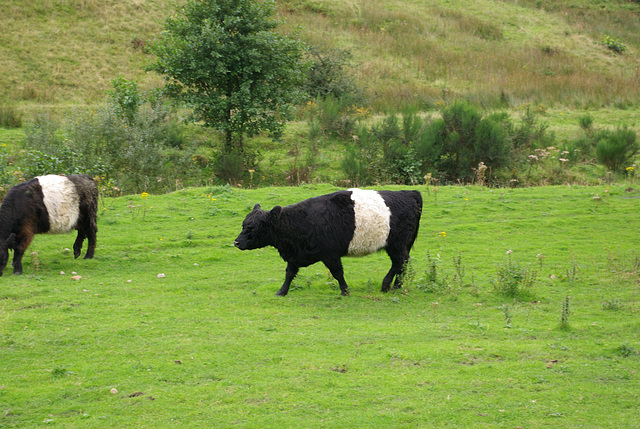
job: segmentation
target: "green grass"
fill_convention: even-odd
[[[321,264],[302,269],[286,299],[273,296],[283,281],[285,265],[273,248],[242,252],[231,245],[245,215],[257,201],[266,209],[335,190],[329,185],[258,189],[196,188],[145,198],[137,195],[100,201],[98,248],[94,260],[74,260],[70,251],[74,236],[37,236],[25,256],[25,275],[12,277],[9,266],[0,280],[0,427],[390,427],[634,427],[640,418],[637,404],[640,397],[639,253],[637,246],[639,184],[629,183],[608,187],[554,187],[515,189],[468,187],[421,188],[426,203],[411,266],[416,275],[407,288],[384,295],[378,289],[390,263],[384,253],[343,260],[352,296],[341,298],[335,282]],[[496,294],[491,281],[509,259],[537,272],[536,283],[516,299]],[[438,275],[446,286],[431,294],[420,289],[427,253],[437,260]],[[561,329],[561,311],[569,295],[568,327]],[[464,268],[464,279],[455,278],[454,257]]]

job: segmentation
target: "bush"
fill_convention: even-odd
[[[632,163],[634,157],[640,149],[640,145],[636,141],[636,133],[625,126],[614,131],[606,131],[601,133],[599,140],[596,146],[596,156],[599,162],[603,164],[609,169],[613,171],[622,171],[626,167]]]
[[[353,186],[363,186],[386,181],[384,165],[383,152],[380,144],[371,131],[365,127],[360,127],[356,133],[356,138],[353,144],[347,146],[345,154],[341,166],[346,177]]]
[[[432,158],[424,160],[427,165],[431,165],[443,175],[448,181],[469,181],[473,179],[475,167],[482,161],[489,167],[497,169],[505,165],[511,148],[507,140],[507,136],[503,124],[496,121],[494,116],[483,118],[476,108],[464,101],[458,101],[442,110],[442,121],[436,121],[430,126],[431,130],[427,134],[431,140],[426,139],[421,142],[418,154],[424,154],[429,153]]]
[[[389,115],[366,131],[358,130],[356,144],[346,152],[343,168],[348,178],[362,184],[379,183],[415,184],[423,182],[423,177],[428,173],[448,181],[470,181],[474,179],[476,167],[482,162],[493,168],[500,168],[508,163],[512,151],[507,131],[510,126],[507,115],[493,115],[485,118],[473,107],[465,102],[457,102],[443,110],[442,119],[426,120],[418,117],[415,111],[404,110],[401,122],[397,115]],[[373,169],[366,166],[374,165]]]
[[[348,180],[357,185],[368,185],[377,183],[417,184],[422,182],[422,163],[419,157],[408,138],[412,135],[419,135],[417,131],[411,131],[419,121],[413,119],[407,120],[405,116],[402,128],[396,115],[388,115],[381,123],[373,125],[370,129],[362,127],[357,130],[354,144],[348,146],[342,164],[342,168]]]
[[[22,173],[27,178],[49,174],[79,174],[87,171],[78,156],[60,136],[60,124],[50,115],[45,113],[36,115],[25,127],[25,153],[22,163]]]
[[[523,149],[545,148],[553,145],[556,136],[547,133],[548,124],[544,123],[538,123],[538,113],[528,105],[525,108],[518,126],[512,125],[507,116],[500,117],[495,115],[492,116],[496,121],[504,124],[514,149],[518,150]],[[507,115],[505,114],[497,114],[500,115]]]
[[[12,158],[7,151],[7,147],[4,144],[0,146],[0,199],[3,199],[5,195],[9,188],[19,182],[19,177],[16,177],[16,173],[20,174],[20,171],[16,169],[13,163]]]
[[[76,112],[69,126],[69,145],[77,154],[80,163],[95,174],[114,180],[118,187],[127,192],[135,193],[158,189],[161,179],[165,174],[162,153],[162,141],[159,137],[162,133],[163,124],[155,120],[155,113],[149,109],[140,109],[133,118],[126,118],[111,105],[89,112]]]
[[[26,152],[23,169],[26,177],[44,174],[64,174],[87,173],[113,185],[126,193],[162,190],[169,186],[168,179],[178,179],[177,174],[194,168],[189,150],[183,150],[181,156],[171,149],[185,146],[182,128],[177,121],[171,119],[170,110],[156,94],[144,95],[139,93],[137,85],[120,78],[113,81],[114,90],[109,92],[109,104],[90,110],[78,110],[72,113],[64,129],[48,115],[39,115],[25,127]],[[184,175],[193,178],[193,173]]]
[[[113,88],[112,90],[107,90],[107,94],[117,113],[123,117],[131,125],[135,119],[139,109],[145,101],[145,97],[140,93],[138,84],[136,82],[127,80],[121,75],[111,81]]]
[[[348,99],[353,103],[361,103],[363,100],[363,92],[356,84],[353,78],[345,73],[345,68],[350,67],[351,53],[347,50],[334,50],[324,53],[315,48],[310,48],[309,53],[312,60],[312,64],[307,71],[306,81],[304,87],[305,91],[314,99],[323,99],[327,97],[332,97],[338,99]]]
[[[342,139],[346,139],[350,138],[354,135],[357,119],[352,105],[348,99],[338,98],[331,95],[317,100],[317,109],[316,113],[322,134]]]
[[[61,124],[49,114],[45,113],[37,113],[34,118],[25,125],[25,148],[30,149],[39,150],[45,152],[56,152],[62,143],[58,135]]]

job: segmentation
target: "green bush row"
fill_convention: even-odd
[[[332,132],[332,136],[351,135],[341,165],[344,174],[350,183],[361,186],[382,183],[412,184],[429,182],[440,183],[466,183],[477,182],[497,185],[522,184],[548,184],[574,182],[577,178],[571,167],[590,164],[596,161],[611,171],[620,173],[631,166],[640,148],[635,131],[624,126],[611,130],[593,130],[593,120],[588,115],[579,119],[583,134],[558,146],[555,135],[549,132],[546,124],[538,122],[538,114],[532,109],[526,108],[519,121],[514,121],[505,113],[482,114],[478,108],[465,101],[456,101],[443,107],[439,118],[423,117],[413,110],[407,109],[400,115],[390,114],[379,123],[369,126],[360,125],[351,115],[351,124],[346,120],[337,121],[335,117],[346,113],[330,115],[330,121],[325,121],[326,113],[319,113],[313,120],[324,121],[324,129],[331,130],[339,123],[340,133]],[[343,126],[348,123],[351,129],[344,130]],[[332,106],[332,113],[340,110]]]

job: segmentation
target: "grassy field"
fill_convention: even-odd
[[[336,190],[328,185],[240,190],[230,187],[186,189],[168,195],[132,196],[100,201],[98,246],[95,260],[74,260],[70,250],[74,236],[37,236],[25,257],[25,275],[12,277],[9,266],[0,280],[0,427],[244,427],[378,427],[401,428],[430,427],[635,427],[640,419],[640,321],[640,254],[637,241],[639,184],[629,183],[607,187],[554,187],[515,189],[468,187],[417,188],[423,192],[425,207],[406,289],[380,294],[380,283],[390,264],[384,253],[343,261],[352,296],[343,299],[324,265],[302,269],[286,299],[273,296],[283,281],[285,265],[273,248],[242,252],[232,246],[244,216],[257,201],[267,209]],[[506,267],[518,267],[536,280],[514,299],[496,293],[495,285]]]

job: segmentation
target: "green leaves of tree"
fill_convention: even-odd
[[[285,121],[291,117],[292,105],[300,99],[306,66],[302,58],[304,47],[300,41],[280,35],[273,31],[278,25],[272,17],[276,11],[274,1],[232,0],[192,0],[177,11],[176,15],[166,20],[164,30],[151,45],[149,51],[156,55],[156,61],[148,66],[149,70],[165,75],[167,89],[171,95],[193,109],[194,119],[225,134],[225,152],[237,151],[243,153],[243,136],[256,134],[264,130],[276,135],[282,131]]]

